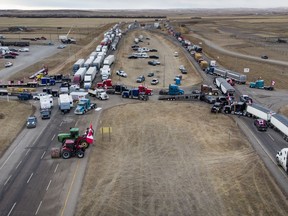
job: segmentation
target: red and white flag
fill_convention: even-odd
[[[93,137],[94,131],[92,125],[91,123],[86,137],[86,141],[90,144],[92,144],[94,139]]]
[[[274,86],[275,85],[275,81],[273,80],[272,79],[271,85]]]

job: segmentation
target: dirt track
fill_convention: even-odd
[[[282,197],[266,169],[247,141],[235,126],[235,122],[227,116],[210,114],[208,105],[200,103],[147,102],[119,106],[105,111],[100,126],[112,127],[113,134],[110,142],[107,135],[102,141],[100,132],[96,135],[97,143],[92,150],[81,196],[81,204],[76,215],[286,215],[288,208],[286,200]],[[218,133],[220,128],[228,133]]]

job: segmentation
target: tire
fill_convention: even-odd
[[[79,151],[78,150],[76,154],[78,158],[84,158],[85,154],[84,151],[80,150]]]
[[[89,147],[89,143],[85,142],[87,141],[82,140],[79,145],[84,148],[87,149]]]
[[[62,154],[62,158],[65,159],[67,159],[71,157],[71,152],[68,150],[63,150]]]

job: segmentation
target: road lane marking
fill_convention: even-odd
[[[38,206],[37,210],[36,210],[35,214],[36,216],[42,204],[42,201],[41,201]]]
[[[60,126],[63,126],[61,125],[65,122],[61,121]]]
[[[31,174],[28,180],[27,181],[27,185],[31,179],[33,175],[33,173],[31,173]]]
[[[49,188],[52,181],[51,178],[46,188],[46,190],[47,192]]]
[[[26,157],[28,153],[29,153],[30,149],[28,149],[25,155]]]
[[[55,168],[54,172],[55,174],[58,168],[59,164],[59,163],[58,163]]]
[[[46,152],[46,151],[44,151],[41,157],[42,160],[44,156]]]
[[[17,148],[19,146],[16,146],[13,151],[12,151],[8,157],[4,162],[3,164],[0,168],[0,171],[2,169],[10,158]]]
[[[268,132],[268,136],[272,139],[273,142],[274,140],[274,139]]]
[[[6,181],[5,180],[4,187],[6,185],[12,176],[11,174]]]
[[[15,202],[9,212],[7,216],[11,216],[10,215],[15,207],[16,206],[16,202]]]
[[[15,169],[19,169],[18,168],[22,162],[22,159],[18,164]]]
[[[54,134],[51,140],[52,141],[53,141],[56,135]]]
[[[64,205],[62,209],[61,216],[65,215],[64,214],[64,212],[66,208],[69,197],[72,190],[72,187],[74,183],[76,176],[76,175],[78,171],[79,165],[79,161],[81,160],[78,160],[77,163],[77,165],[73,175],[72,181],[69,188],[65,201]]]

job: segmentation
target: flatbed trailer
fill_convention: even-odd
[[[183,95],[160,95],[158,98],[158,100],[171,100],[186,101],[193,101],[200,100],[200,94],[185,94]]]

